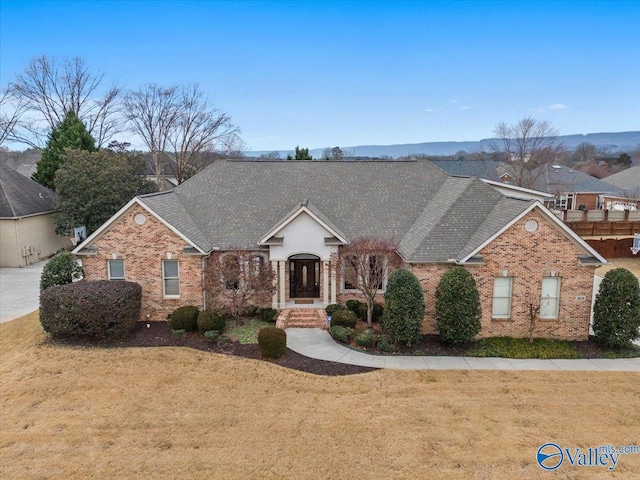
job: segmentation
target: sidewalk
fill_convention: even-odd
[[[368,367],[381,368],[415,370],[445,370],[449,369],[462,370],[518,370],[571,371],[627,371],[640,372],[640,358],[622,359],[561,359],[549,360],[527,359],[489,358],[438,356],[391,356],[372,355],[351,349],[335,342],[327,332],[319,329],[291,328],[286,330],[287,334],[287,347],[296,352],[308,357],[323,360]]]

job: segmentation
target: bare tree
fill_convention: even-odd
[[[397,253],[397,242],[380,237],[361,237],[340,248],[333,263],[336,267],[336,277],[342,281],[349,283],[364,296],[367,307],[367,318],[368,326],[372,328],[372,318],[374,302],[377,295],[383,288],[391,272],[400,265],[401,261]]]
[[[207,261],[206,290],[209,296],[208,303],[214,304],[223,310],[227,310],[236,321],[248,311],[250,305],[255,306],[267,304],[275,289],[274,274],[270,264],[260,252],[255,251],[233,250],[220,255],[210,256]]]
[[[235,149],[234,143],[240,130],[231,121],[230,116],[214,108],[197,84],[181,86],[177,94],[176,103],[176,120],[169,130],[168,141],[172,149],[175,162],[171,165],[179,185],[187,178],[200,170],[209,163],[211,159],[209,154],[217,151],[228,152]]]
[[[25,110],[25,106],[21,99],[12,100],[7,89],[3,89],[0,93],[0,145],[4,145],[5,143],[15,139],[15,131]]]
[[[546,168],[540,168],[555,163],[564,150],[562,145],[558,143],[556,130],[552,128],[549,122],[536,120],[530,117],[526,117],[513,125],[508,125],[502,122],[497,125],[495,131],[497,138],[492,145],[495,158],[502,161],[509,166],[510,174],[513,179],[512,183],[518,186],[529,188],[535,187],[538,178],[546,172]]]
[[[99,88],[104,77],[104,73],[94,73],[85,64],[84,60],[78,57],[63,60],[59,62],[43,55],[31,59],[24,72],[18,75],[9,85],[8,91],[11,98],[22,103],[26,112],[33,113],[28,118],[24,118],[18,125],[19,129],[14,135],[15,140],[37,148],[41,147],[49,131],[62,121],[68,111],[73,111],[83,122],[99,146],[108,141],[121,128],[121,119],[119,113],[119,99],[122,89],[116,85],[111,86],[103,96],[99,96]]]
[[[598,153],[598,148],[591,143],[587,142],[581,142],[576,148],[572,156],[576,163],[585,163],[595,158]]]
[[[164,166],[165,154],[171,133],[178,120],[179,112],[177,107],[178,101],[178,92],[175,86],[167,88],[161,87],[156,84],[148,84],[138,90],[128,92],[125,97],[124,106],[125,116],[131,131],[139,136],[150,151],[155,168],[157,184],[161,190],[164,184]]]

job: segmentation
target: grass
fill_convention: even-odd
[[[566,448],[640,444],[640,373],[632,372],[442,371],[404,371],[382,370],[349,377],[320,377],[287,369],[265,362],[202,352],[179,347],[104,349],[53,346],[47,343],[35,313],[0,326],[0,478],[22,479],[199,478],[251,479],[365,479],[382,478],[407,479],[480,479],[561,477],[566,479],[635,478],[640,470],[640,454],[622,455],[613,473],[603,468],[562,465],[554,474],[542,471],[535,461],[538,447],[550,441]]]
[[[536,338],[531,344],[527,338],[494,337],[478,340],[475,347],[468,354],[468,356],[479,357],[501,357],[521,359],[570,359],[581,358],[580,353],[574,349],[571,345],[566,342],[556,340],[542,339]]]
[[[227,326],[225,329],[225,335],[226,335],[242,344],[254,344],[258,343],[258,334],[260,329],[264,327],[274,326],[275,325],[255,318],[252,318],[248,320],[244,320],[245,324],[237,325],[232,321],[227,321]]]

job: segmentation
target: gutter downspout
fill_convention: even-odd
[[[19,217],[15,220],[14,227],[15,231],[16,247],[17,264],[19,268],[22,268],[20,250],[19,243],[20,245],[19,236],[18,221],[19,222],[21,218]]]

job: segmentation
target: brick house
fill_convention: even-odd
[[[248,251],[253,259],[271,266],[275,286],[273,295],[259,302],[282,310],[302,302],[316,309],[358,295],[336,272],[336,259],[342,246],[359,237],[376,236],[396,239],[401,263],[423,282],[427,306],[423,328],[424,333],[435,333],[434,292],[442,273],[459,264],[474,274],[482,299],[482,336],[508,335],[524,336],[528,335],[530,302],[542,307],[535,335],[553,338],[587,340],[594,270],[607,261],[569,229],[538,201],[507,197],[476,178],[450,176],[428,161],[345,161],[341,162],[220,160],[172,191],[136,197],[73,251],[83,262],[86,279],[125,279],[140,283],[143,288],[143,318],[162,320],[177,307],[191,303],[201,308],[214,307],[220,299],[206,285],[224,280],[211,277],[212,268],[232,251]]]

